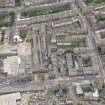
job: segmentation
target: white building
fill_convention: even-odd
[[[17,105],[17,101],[20,100],[21,100],[21,96],[20,93],[11,93],[13,94],[0,95],[0,105]]]
[[[17,73],[23,73],[25,71],[19,68],[20,62],[19,57],[17,56],[13,56],[11,57],[6,57],[8,58],[4,59],[3,63],[4,67],[4,73],[7,73],[7,75],[11,75],[16,76],[19,74]]]

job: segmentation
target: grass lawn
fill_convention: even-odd
[[[101,15],[96,16],[97,23],[98,22],[100,22],[105,21],[105,14]]]
[[[60,6],[56,6],[48,7],[43,9],[33,10],[23,12],[20,14],[24,17],[28,17],[39,16],[51,14],[60,12],[68,10],[72,9],[71,8],[69,4],[67,4]]]
[[[73,41],[72,43],[72,47],[86,47],[87,45],[86,46],[86,41],[84,40],[80,40],[82,41]]]
[[[93,86],[90,84],[89,84],[84,87],[82,87],[83,91],[88,93],[89,92],[93,92],[94,90]]]
[[[15,0],[15,5],[17,6],[21,6],[21,0]]]
[[[87,5],[97,5],[103,3],[105,3],[105,0],[87,0],[85,1]]]
[[[25,31],[20,31],[20,36],[22,40],[26,40],[25,39],[27,36],[27,32]]]
[[[12,12],[10,13],[0,13],[0,27],[9,27],[13,25],[14,23],[14,13]]]
[[[105,30],[104,32],[100,32],[100,36],[102,40],[103,39],[105,38]]]
[[[64,31],[69,32],[77,30],[80,30],[81,29],[81,25],[79,21],[75,21],[77,22],[74,22],[70,24],[64,26],[64,28],[65,26]]]
[[[63,36],[58,36],[56,37],[57,43],[71,43],[70,47],[74,48],[77,47],[86,47],[87,45],[86,44],[86,40],[85,39],[76,41],[72,41],[68,39],[66,39],[66,36],[62,35]]]

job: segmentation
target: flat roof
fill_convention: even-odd
[[[8,44],[4,45],[1,45],[0,48],[0,55],[16,55],[17,53],[17,51],[16,46],[6,45]]]
[[[11,93],[13,94],[0,95],[0,105],[17,105],[16,101],[20,99],[21,99],[21,97],[20,93]]]
[[[25,42],[21,43],[20,42],[17,46],[17,51],[20,56],[27,56],[31,55],[31,43]]]
[[[0,3],[4,3],[8,0],[0,0]]]

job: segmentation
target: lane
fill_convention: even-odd
[[[49,80],[42,82],[34,82],[20,83],[16,83],[10,84],[0,85],[0,94],[10,93],[15,92],[23,92],[36,90],[34,91],[42,90],[46,90],[44,89],[49,88],[58,84],[64,84],[68,86],[70,88],[77,83],[82,83],[84,81],[90,81],[97,80],[97,78],[95,77],[89,77],[85,78],[81,77],[76,77],[78,78],[64,78],[52,80],[47,81]]]

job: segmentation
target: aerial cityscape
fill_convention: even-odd
[[[105,0],[0,0],[0,105],[105,105]]]

